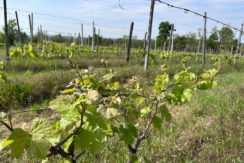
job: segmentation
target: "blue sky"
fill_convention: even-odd
[[[49,34],[55,34],[55,32],[70,33],[77,35],[80,30],[80,24],[84,23],[84,35],[87,36],[92,33],[92,21],[94,20],[97,28],[100,28],[101,34],[105,37],[117,38],[129,33],[129,29],[131,21],[134,21],[135,25],[135,29],[133,34],[143,39],[143,36],[148,27],[148,23],[150,6],[150,0],[121,0],[120,4],[125,9],[121,9],[118,4],[118,0],[7,0],[8,13],[8,19],[15,18],[14,9],[18,9],[19,17],[20,24],[24,31],[29,33],[28,14],[26,11],[32,11],[34,14],[34,30],[37,31],[37,28],[41,23],[44,29],[48,30]],[[240,28],[241,23],[244,23],[244,0],[163,0],[166,2],[202,13],[207,12],[209,17],[212,17],[236,27]],[[155,13],[153,27],[153,33],[152,37],[155,38],[158,32],[158,26],[161,21],[168,21],[174,23],[178,34],[185,34],[189,32],[197,32],[197,28],[202,28],[203,24],[203,18],[172,8],[166,6],[157,2],[155,6]],[[219,29],[223,26],[211,21],[207,21],[207,29],[209,33],[212,27],[216,25]],[[1,7],[0,22],[0,26],[3,26],[3,11]],[[37,14],[39,13],[56,16],[54,17]],[[237,31],[236,36],[240,34]],[[0,7],[4,6],[0,3]]]

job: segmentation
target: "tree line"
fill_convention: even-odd
[[[197,32],[190,32],[186,34],[182,35],[177,34],[171,35],[171,31],[176,31],[175,26],[169,22],[165,21],[160,23],[158,28],[159,32],[156,39],[152,40],[151,48],[154,48],[162,50],[167,50],[173,38],[173,51],[196,52],[200,52],[203,39],[202,29],[200,27]],[[217,54],[222,53],[231,53],[233,54],[237,47],[238,41],[235,37],[233,30],[225,26],[220,29],[214,26],[208,34],[208,37],[206,41],[206,47],[209,53]],[[80,45],[81,41],[80,35],[74,36],[68,35],[70,36],[65,36],[61,34],[49,35],[38,30],[38,31],[33,37],[33,42],[36,43],[41,42],[41,37],[42,39],[60,43],[70,43],[75,42]],[[128,43],[127,35],[121,38],[113,39],[115,38],[103,38],[101,35],[95,34],[96,45],[109,46],[126,47]],[[16,21],[13,19],[8,21],[9,41],[9,45],[14,45],[18,43],[18,30]],[[144,40],[139,39],[135,39],[136,37],[132,41],[132,48],[143,48],[144,44]],[[30,38],[26,32],[21,32],[21,36],[24,43],[30,43]],[[92,36],[87,36],[89,37],[84,38],[84,45],[92,45]],[[0,32],[0,43],[5,43],[5,36],[4,32]],[[1,30],[4,31],[4,26]]]

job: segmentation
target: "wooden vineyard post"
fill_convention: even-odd
[[[130,28],[129,38],[128,45],[127,54],[126,61],[129,62],[130,53],[131,45],[132,36],[134,24],[134,22],[132,22]]]
[[[144,55],[146,51],[146,47],[147,45],[146,46],[147,41],[146,43],[147,37],[147,32],[145,32],[144,39],[144,47],[143,45]]]
[[[31,15],[29,15],[29,19],[30,33],[31,39],[31,43],[33,43],[33,37],[32,28]]]
[[[172,24],[172,29],[171,42],[171,52],[173,52],[174,46],[174,24]]]
[[[94,49],[93,52],[95,56],[96,44],[96,27],[94,27],[94,46],[93,47]]]
[[[71,45],[73,41],[73,37],[71,32],[70,34],[70,43]]]
[[[100,43],[99,41],[100,37],[99,39],[100,35],[100,29],[98,29],[97,42],[97,55],[98,57],[99,49],[99,45]]]
[[[103,38],[101,34],[101,31],[100,34],[100,43],[98,44],[103,45]]]
[[[206,32],[207,17],[207,13],[205,11],[204,16],[204,26],[203,41],[203,51],[202,49],[203,53],[202,56],[203,54],[202,59],[202,67],[204,68],[206,60],[206,34],[207,30]]]
[[[31,26],[32,36],[32,40],[33,42],[34,32],[34,28],[33,17],[33,13],[31,13]]]
[[[8,63],[10,59],[9,52],[9,44],[8,29],[7,14],[7,5],[6,0],[3,0],[4,6],[4,15],[5,29],[5,39],[6,37],[5,42],[6,46],[5,44],[6,48],[6,59]]]
[[[199,58],[198,54],[200,53],[201,45],[201,39],[199,39],[197,52],[196,61],[197,62],[198,62],[198,58]]]
[[[166,42],[165,40],[163,47],[163,51],[165,51],[166,46]]]
[[[78,41],[78,45],[82,44],[81,43],[80,38],[80,32],[79,32],[77,40]]]
[[[39,25],[38,27],[37,37],[38,39],[38,44],[40,41],[40,36],[39,38],[40,32]]]
[[[173,31],[173,25],[172,23],[171,28],[170,36],[168,48],[168,54],[170,52],[171,48],[172,39]]]
[[[84,46],[84,42],[83,29],[83,24],[81,24],[81,45]]]
[[[92,33],[93,31],[92,40],[92,49],[94,53],[95,50],[95,24],[93,20]]]
[[[147,54],[145,56],[144,71],[147,71],[149,66],[149,56],[150,52],[151,40],[152,27],[153,21],[153,17],[155,2],[155,0],[151,0],[150,16],[149,19],[148,34],[148,39],[147,50]]]
[[[20,25],[19,24],[18,15],[17,11],[15,11],[16,19],[16,21],[18,29],[18,34],[20,46],[21,46],[22,56],[23,58],[24,48],[23,50],[23,45],[21,37]]]
[[[41,44],[43,44],[43,36],[42,25],[40,25],[40,34],[41,40]]]
[[[90,34],[88,37],[88,48],[90,45]]]
[[[70,34],[68,32],[68,42],[70,46]]]
[[[238,40],[238,42],[236,50],[234,59],[234,63],[232,64],[236,64],[237,60],[237,56],[240,50],[241,39],[243,31],[243,27],[244,23],[243,25],[242,23],[240,33]]]

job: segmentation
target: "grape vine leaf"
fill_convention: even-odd
[[[17,158],[18,158],[23,154],[25,147],[29,145],[31,140],[31,135],[23,130],[19,128],[15,129],[14,130],[8,138],[2,145],[2,148],[4,148],[9,145],[10,145],[11,153],[11,154]]]
[[[141,117],[143,117],[149,114],[150,112],[151,114],[151,110],[152,111],[150,107],[145,107],[147,108],[144,108],[140,111],[141,115]]]
[[[29,157],[31,157],[45,159],[48,152],[49,151],[50,143],[49,143],[45,140],[34,140],[36,139],[30,141],[30,146],[28,148],[27,152]]]
[[[75,106],[73,106],[74,104],[73,102],[75,101],[76,97],[72,95],[61,95],[59,96],[54,100],[50,102],[49,107],[53,109],[54,110],[64,112],[62,111],[66,111],[71,109]]]
[[[97,133],[96,135],[93,131],[89,131],[88,129],[84,129],[82,128],[79,132],[74,138],[75,147],[79,149],[80,149],[84,150],[83,149],[89,150],[93,153],[91,154],[95,154],[99,151],[103,144],[99,139],[100,135],[99,137],[96,137]]]
[[[161,114],[161,118],[165,118],[166,121],[170,121],[172,118],[171,114],[169,112],[168,107],[167,109],[166,105],[161,105],[159,108],[159,110]]]
[[[162,124],[162,121],[159,117],[155,116],[154,118],[153,116],[152,123],[154,128],[160,129]]]
[[[39,140],[37,141],[44,140],[50,143],[50,144],[55,145],[55,143],[59,141],[60,137],[56,132],[55,127],[51,126],[48,122],[48,120],[44,119],[35,119],[33,122],[31,129],[31,133],[33,141],[34,140]]]
[[[72,124],[73,124],[79,120],[80,115],[77,109],[73,108],[69,110],[68,110],[65,112],[63,112],[60,122],[60,129],[66,129],[66,127]]]

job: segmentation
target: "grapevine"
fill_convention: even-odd
[[[216,77],[220,68],[220,58],[214,58],[215,64],[215,68],[206,71],[199,75],[194,74],[191,70],[191,68],[187,66],[188,58],[182,59],[183,69],[170,79],[168,72],[170,68],[165,65],[161,65],[161,73],[155,78],[154,83],[149,92],[144,89],[137,77],[133,77],[128,83],[123,85],[113,79],[116,74],[113,70],[107,71],[102,77],[98,77],[97,72],[90,68],[77,73],[79,77],[73,80],[67,85],[67,89],[63,90],[59,96],[51,102],[49,107],[54,111],[60,113],[61,117],[53,124],[50,119],[36,119],[34,120],[30,131],[20,128],[14,128],[11,123],[11,118],[7,123],[5,119],[11,115],[7,113],[2,113],[1,122],[9,131],[9,135],[5,140],[1,141],[1,150],[7,149],[11,151],[11,155],[19,159],[25,152],[28,158],[35,158],[46,161],[52,157],[59,155],[63,158],[72,162],[77,162],[80,157],[87,152],[95,155],[110,138],[115,137],[127,147],[129,163],[138,160],[137,152],[142,141],[147,138],[147,134],[152,128],[156,129],[160,129],[164,121],[170,122],[172,118],[168,105],[181,105],[186,102],[189,102],[194,91],[198,89],[203,90],[209,89],[213,87],[217,84]],[[101,60],[106,69],[107,64],[105,60]]]

